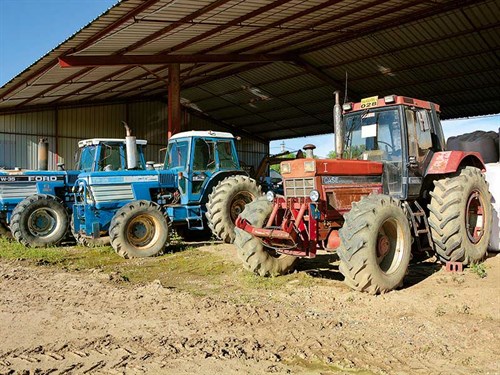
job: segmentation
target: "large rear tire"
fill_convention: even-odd
[[[129,203],[117,211],[111,222],[109,231],[111,240],[111,245],[119,255],[125,258],[144,257],[148,257],[158,255],[164,249],[168,242],[169,235],[167,219],[161,211],[160,206],[152,201],[140,200]]]
[[[434,190],[430,193],[432,197],[431,202],[428,206],[430,212],[429,221],[432,237],[439,260],[444,263],[448,261],[461,262],[465,265],[482,260],[486,254],[491,233],[492,217],[491,195],[488,189],[488,185],[483,174],[477,167],[466,167],[453,177],[434,181]]]
[[[344,225],[340,230],[341,246],[338,251],[340,262],[339,270],[345,277],[345,283],[353,289],[373,294],[384,293],[401,286],[409,264],[411,253],[411,235],[408,220],[398,201],[388,195],[370,195],[353,204],[351,211],[346,214]]]
[[[26,246],[33,247],[48,247],[58,245],[61,241],[65,239],[68,233],[70,224],[69,212],[60,199],[54,196],[48,195],[37,194],[26,198],[17,205],[13,211],[11,219],[10,226],[13,236],[16,240]]]
[[[214,235],[227,243],[233,243],[235,238],[235,222],[240,213],[242,213],[246,205],[253,201],[261,195],[261,189],[257,184],[255,180],[249,177],[240,175],[225,178],[219,182],[210,195],[206,207],[207,209],[206,216],[208,224]]]
[[[289,273],[293,270],[298,258],[294,256],[281,254],[269,248],[265,247],[260,239],[238,228],[235,228],[235,239],[234,243],[237,249],[238,255],[246,269],[260,276],[277,276]],[[253,226],[257,228],[262,228],[265,224],[272,211],[273,205],[267,201],[265,197],[261,197],[247,205],[240,217],[247,220]]]

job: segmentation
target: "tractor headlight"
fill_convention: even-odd
[[[282,174],[286,174],[291,173],[291,164],[286,162],[282,162],[280,168]]]
[[[304,164],[304,171],[307,172],[315,172],[316,168],[315,170],[316,162],[314,161],[305,161]]]
[[[350,102],[346,103],[345,102],[342,106],[343,111],[348,111],[352,110],[352,103]]]
[[[394,95],[384,96],[384,101],[386,104],[395,103],[396,99],[396,96]]]
[[[310,196],[311,201],[316,202],[319,200],[320,196],[320,195],[319,191],[315,190],[312,190],[310,193],[309,198]]]
[[[275,198],[275,193],[272,191],[268,191],[266,194],[266,198],[269,202],[273,202]]]

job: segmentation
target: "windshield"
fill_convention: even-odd
[[[168,146],[166,156],[165,165],[165,169],[168,169],[181,167],[186,170],[186,165],[188,157],[188,141],[172,141]]]
[[[96,147],[97,146],[87,146],[79,150],[79,154],[77,166],[77,170],[79,170],[85,172],[89,172],[93,170],[93,164],[95,159]]]
[[[390,160],[401,156],[401,129],[399,116],[397,108],[371,112],[367,111],[350,114],[345,117],[345,143],[344,157],[348,159]]]

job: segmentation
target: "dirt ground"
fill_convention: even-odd
[[[196,270],[192,288],[181,286],[175,279],[183,276],[166,266],[163,277],[146,283],[132,282],[118,272],[109,272],[100,267],[78,270],[11,259],[0,259],[0,373],[75,374],[99,373],[198,374],[490,374],[500,374],[500,254],[485,261],[487,276],[482,278],[469,270],[459,273],[449,273],[432,263],[412,265],[403,289],[379,296],[373,296],[349,290],[342,282],[332,255],[323,255],[314,260],[304,260],[298,273],[282,278],[253,281],[238,264],[234,248],[228,244],[197,247],[196,252],[220,258],[230,271],[216,271],[215,278]],[[147,261],[167,265],[170,259],[166,256]]]

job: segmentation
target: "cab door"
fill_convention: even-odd
[[[205,138],[194,138],[191,156],[191,167],[188,174],[189,182],[189,195],[188,200],[191,202],[200,201],[202,194],[212,175],[217,168],[217,164],[215,148],[215,142],[213,139]]]

